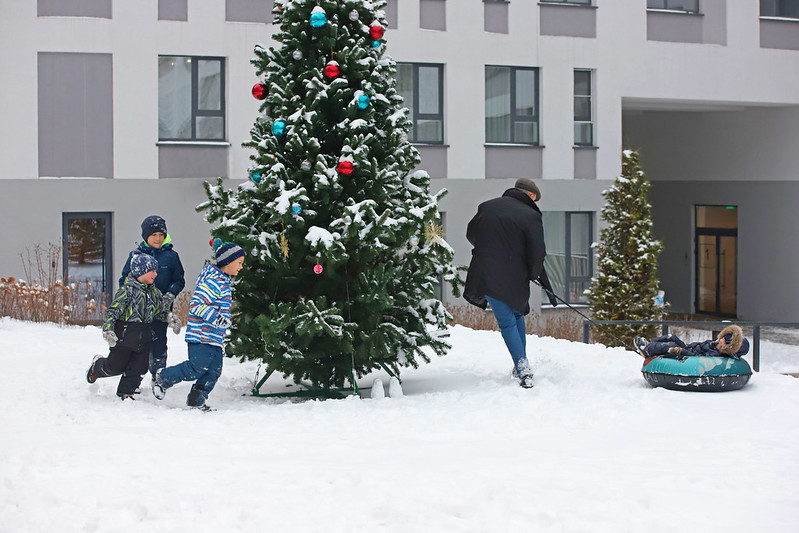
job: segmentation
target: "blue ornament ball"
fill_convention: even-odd
[[[327,17],[325,11],[321,7],[317,6],[312,12],[310,16],[310,25],[315,28],[323,27],[327,22]]]
[[[250,174],[250,176],[251,180],[256,184],[257,184],[261,181],[262,175],[260,172],[254,172]]]
[[[417,246],[419,243],[419,237],[417,236],[411,236],[410,240],[410,244],[413,246]]]
[[[272,133],[277,136],[281,136],[285,134],[286,124],[285,120],[278,119],[273,123],[272,128]]]
[[[292,213],[295,215],[299,215],[302,211],[302,209],[300,205],[295,203],[296,204],[292,204],[291,209]]]
[[[372,48],[375,49],[379,48],[381,46],[381,42],[377,40],[374,40],[372,43]]]
[[[362,110],[367,108],[369,106],[370,100],[369,96],[364,94],[362,94],[358,96],[358,108]]]

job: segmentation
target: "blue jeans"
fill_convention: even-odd
[[[198,343],[188,343],[188,360],[177,365],[165,368],[160,373],[160,384],[166,389],[181,381],[188,381],[197,379],[189,395],[188,404],[193,406],[204,405],[205,401],[221,374],[223,363],[223,351],[221,347]]]
[[[518,376],[521,378],[532,374],[526,355],[526,327],[523,314],[516,311],[503,302],[486,295],[486,299],[491,307],[496,319],[506,346],[512,358]]]

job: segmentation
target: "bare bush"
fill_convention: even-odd
[[[577,316],[561,312],[556,313],[548,313],[542,317],[533,333],[539,336],[544,336],[573,341],[583,341],[583,319]]]
[[[528,334],[532,334],[574,341],[583,341],[583,319],[564,312],[548,312],[542,315],[531,313],[525,317]],[[483,310],[471,305],[452,305],[447,308],[453,316],[453,323],[477,330],[490,330],[497,331],[498,327],[493,314],[490,310]]]
[[[483,310],[471,305],[454,305],[447,308],[453,316],[452,323],[478,330],[487,330],[498,331],[499,329],[494,316],[490,310]],[[526,329],[528,334],[534,334],[537,328],[537,323],[539,319],[537,314],[531,313],[525,317]]]
[[[89,295],[94,292],[91,284],[82,282],[66,283],[59,277],[61,250],[60,245],[50,243],[47,247],[36,245],[19,254],[23,264],[23,270],[28,281],[12,277],[0,278],[0,315],[22,320],[37,322],[52,322],[60,324],[86,324],[98,321],[102,311],[101,304]]]

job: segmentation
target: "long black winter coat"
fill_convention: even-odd
[[[159,266],[158,271],[158,275],[155,280],[154,285],[163,293],[170,292],[176,296],[182,291],[185,286],[184,270],[178,254],[173,248],[172,243],[166,242],[160,247],[155,250],[142,241],[136,250],[131,251],[127,260],[123,268],[119,282],[120,288],[124,283],[126,278],[130,272],[130,261],[134,253],[144,253],[153,256],[158,262]]]
[[[498,299],[515,310],[526,315],[529,311],[530,281],[535,280],[544,273],[543,263],[546,253],[541,212],[534,201],[520,190],[513,188],[504,192],[502,196],[479,204],[477,213],[467,225],[467,239],[474,246],[463,297],[472,304],[485,310],[487,304],[485,295]]]

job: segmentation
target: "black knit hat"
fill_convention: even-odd
[[[515,183],[514,187],[521,190],[531,192],[536,195],[536,200],[541,200],[541,194],[539,189],[533,181],[533,180],[525,178],[520,178]]]
[[[163,233],[166,237],[167,233],[166,221],[162,217],[155,215],[151,215],[144,219],[141,225],[142,233],[142,238],[146,241],[148,237],[154,233],[159,232]]]
[[[147,273],[154,270],[157,271],[159,266],[156,259],[148,254],[140,253],[136,253],[131,257],[130,264],[130,271],[134,278],[138,278]]]

